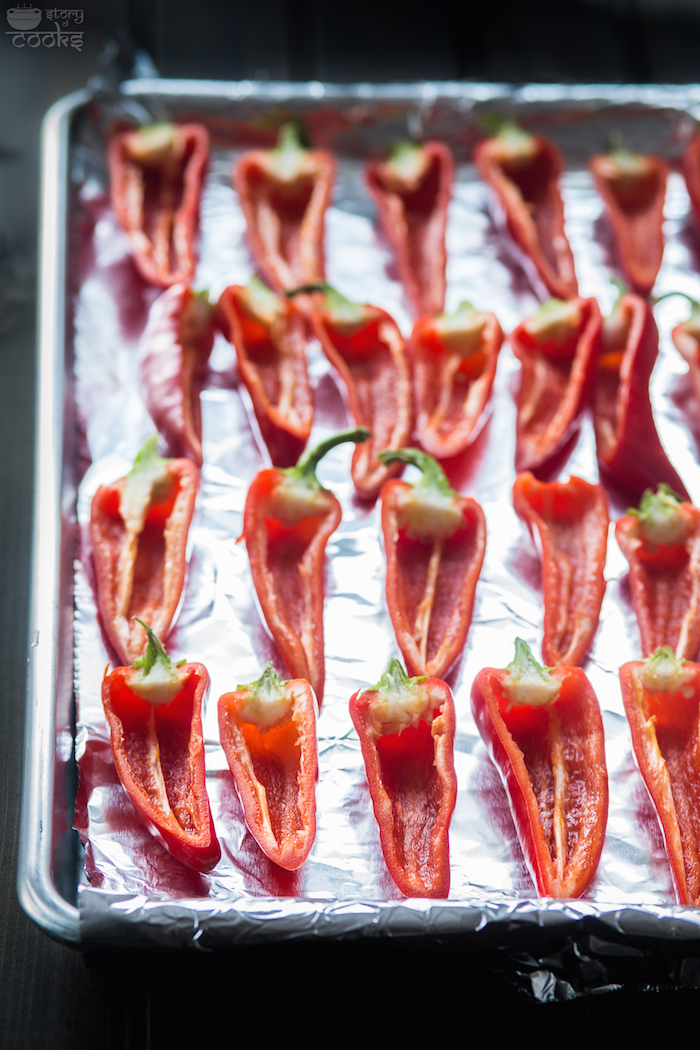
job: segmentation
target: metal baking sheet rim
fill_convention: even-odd
[[[162,903],[135,894],[127,897],[80,887],[91,898],[90,921],[81,920],[81,910],[67,898],[67,886],[75,897],[77,868],[72,824],[73,728],[72,665],[72,559],[75,522],[75,494],[69,472],[70,434],[64,432],[64,409],[71,381],[66,359],[67,202],[70,131],[74,116],[91,101],[92,91],[82,89],[55,103],[45,117],[42,135],[41,219],[34,506],[24,766],[17,889],[22,908],[46,933],[64,943],[91,949],[144,946],[214,950],[235,945],[306,939],[462,935],[477,947],[480,933],[501,927],[507,940],[516,926],[566,931],[572,941],[583,928],[618,944],[623,936],[626,948],[636,953],[635,942],[672,938],[680,944],[700,938],[700,912],[679,906],[602,907],[586,901],[486,900],[473,904],[411,900],[393,902],[263,898],[232,903],[195,900]],[[379,98],[427,107],[440,98],[463,98],[466,106],[503,99],[511,105],[568,101],[585,105],[630,103],[679,108],[700,117],[700,85],[657,86],[613,85],[523,85],[454,82],[384,85],[351,85],[153,80],[130,80],[119,87],[123,95],[239,101],[251,97],[273,101]],[[58,797],[68,787],[62,822]]]

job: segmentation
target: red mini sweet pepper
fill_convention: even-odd
[[[111,184],[111,200],[119,222],[129,237],[136,266],[146,281],[164,287],[179,283],[189,284],[194,277],[197,261],[195,246],[199,219],[199,206],[203,181],[209,155],[209,138],[206,129],[198,124],[175,125],[164,123],[114,135],[109,146],[108,161]]]
[[[302,314],[290,301],[273,293],[255,277],[245,287],[236,285],[227,287],[220,297],[217,310],[218,323],[224,334],[235,347],[241,379],[249,393],[260,430],[274,465],[284,467],[295,465],[311,433],[313,421],[313,400],[307,365],[307,339],[305,322]]]
[[[325,216],[333,188],[336,166],[333,156],[326,151],[305,149],[301,146],[296,125],[286,123],[280,129],[277,147],[271,150],[251,150],[244,153],[235,165],[232,179],[246,220],[249,246],[257,267],[267,283],[279,293],[303,283],[325,281],[324,249],[323,245]]]
[[[454,766],[455,707],[451,691],[446,683],[437,679],[408,678],[399,661],[392,658],[378,685],[356,693],[350,699],[350,715],[359,737],[375,816],[379,827],[381,846],[389,873],[399,889],[407,897],[447,898],[450,886],[449,827],[456,801],[457,781]]]
[[[630,727],[635,757],[659,819],[678,903],[685,905],[700,905],[700,848],[697,831],[700,821],[700,753],[698,747],[700,728],[700,665],[677,659],[671,649],[663,647],[647,660],[627,663],[620,668],[620,682],[625,710]]]
[[[323,698],[324,676],[323,608],[324,594],[324,555],[328,540],[342,519],[341,506],[334,494],[320,485],[315,474],[316,467],[323,456],[339,443],[366,441],[369,435],[365,427],[338,433],[304,453],[295,467],[287,469],[266,469],[257,474],[248,491],[244,513],[243,537],[246,543],[252,577],[263,614],[281,655],[291,675],[309,681],[321,705]]]
[[[540,895],[559,898],[579,897],[586,891],[598,867],[605,835],[608,806],[608,786],[602,718],[597,698],[583,671],[577,667],[544,668],[535,661],[526,643],[516,638],[515,659],[504,669],[484,668],[477,676],[472,687],[471,703],[475,721],[489,753],[501,776],[525,860]]]
[[[162,459],[157,452],[156,435],[148,439],[135,461],[132,471],[124,478],[98,489],[92,501],[89,530],[96,581],[98,608],[105,633],[123,663],[128,664],[143,654],[147,641],[145,632],[134,617],[144,620],[162,639],[166,636],[179,603],[185,578],[187,537],[194,510],[199,480],[198,470],[189,459]]]
[[[542,552],[542,584],[544,607],[544,633],[541,652],[545,663],[552,666],[576,666],[581,663],[592,642],[598,626],[600,610],[605,590],[604,570],[606,558],[609,515],[606,497],[602,487],[573,476],[566,482],[543,483],[528,472],[517,475],[513,488],[513,506],[518,515],[539,538]]]
[[[465,300],[455,313],[421,318],[416,322],[409,344],[409,353],[413,368],[413,384],[417,435],[421,445],[429,454],[440,459],[458,454],[475,438],[485,417],[485,409],[491,395],[503,334],[496,317],[490,313],[480,313]]]
[[[580,416],[590,400],[601,342],[601,314],[596,300],[576,298],[566,302],[551,300],[543,304],[536,315],[517,326],[510,336],[511,348],[522,365],[517,407],[515,466],[517,471],[534,470],[542,466],[562,449],[579,424]]]
[[[202,464],[202,429],[200,397],[208,361],[214,342],[213,310],[209,304],[206,293],[195,293],[184,284],[177,284],[165,291],[153,304],[141,344],[140,379],[145,403],[153,422],[166,443],[168,453],[174,457],[190,457],[200,468]]]
[[[395,255],[399,276],[416,315],[433,315],[443,311],[446,287],[446,256],[445,237],[454,166],[451,150],[441,142],[429,142],[419,145],[409,142],[400,142],[395,148],[387,161],[370,163],[366,170],[367,187],[377,207],[380,225]]]
[[[218,701],[218,713],[221,743],[243,807],[247,826],[263,852],[276,864],[288,870],[297,870],[305,861],[312,847],[316,832],[316,813],[315,790],[317,774],[316,699],[310,684],[302,679],[281,682],[272,664],[268,663],[260,679],[249,685],[238,685],[235,692],[224,694]]]
[[[504,211],[508,229],[515,242],[531,262],[550,295],[560,299],[574,298],[578,293],[573,257],[565,231],[563,204],[558,182],[564,169],[564,161],[558,148],[548,139],[531,135],[512,124],[504,124],[498,135],[479,143],[473,158],[481,176],[495,193]]]
[[[400,462],[412,464],[421,470],[422,476],[415,485],[399,480],[387,481],[382,490],[382,528],[387,566],[386,599],[396,638],[410,674],[439,678],[444,676],[462,653],[471,621],[476,587],[483,563],[486,545],[486,522],[482,509],[476,501],[458,495],[451,488],[439,464],[427,454],[415,449],[400,449],[378,454],[384,463]]]
[[[617,541],[629,564],[630,590],[634,609],[640,631],[643,655],[648,658],[662,646],[669,646],[679,659],[694,659],[700,646],[700,510],[671,491],[667,485],[661,484],[656,493],[649,490],[643,496],[638,510],[631,510],[617,521],[615,529]]]
[[[371,434],[370,440],[356,448],[352,462],[352,478],[358,494],[365,499],[374,499],[388,477],[396,472],[396,468],[384,465],[377,457],[378,450],[402,447],[410,442],[413,423],[413,409],[410,366],[406,345],[397,325],[387,312],[375,306],[351,302],[334,289],[324,285],[301,286],[292,293],[321,293],[312,295],[311,319],[313,330],[326,356],[338,373],[345,387],[351,413],[357,425],[367,427]]]
[[[618,145],[610,153],[592,156],[589,165],[598,191],[603,200],[612,230],[622,271],[634,291],[641,296],[647,296],[653,287],[661,265],[664,248],[663,229],[663,212],[668,172],[668,167],[659,157],[639,154]]]
[[[118,775],[140,818],[154,837],[180,862],[200,872],[210,872],[219,861],[221,854],[212,819],[206,787],[205,750],[202,729],[202,706],[209,689],[209,676],[203,664],[181,662],[174,665],[151,628],[141,623],[149,640],[144,657],[136,660],[134,667],[119,667],[105,674],[102,687],[102,700],[110,732],[112,754]]]
[[[638,295],[623,294],[618,300],[610,318],[603,323],[601,353],[599,358],[593,397],[593,412],[598,460],[602,469],[639,499],[645,490],[663,482],[687,498],[687,491],[664,451],[655,425],[649,394],[649,382],[658,354],[658,330],[649,304]]]

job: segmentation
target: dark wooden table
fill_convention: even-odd
[[[473,5],[453,0],[397,4],[368,0],[341,5],[312,0],[258,0],[254,5],[207,1],[195,5],[154,0],[85,0],[83,51],[16,50],[4,34],[0,43],[0,322],[0,742],[2,752],[0,802],[0,1047],[167,1047],[220,1039],[218,1020],[230,1039],[243,1032],[247,1015],[273,1038],[337,1027],[391,1037],[410,1031],[416,1039],[442,1037],[448,1020],[457,1019],[461,1038],[476,1037],[475,1020],[486,1013],[490,1035],[520,1036],[536,1022],[538,1035],[580,1029],[584,1041],[599,1036],[603,1026],[624,1016],[626,1040],[646,1034],[654,1018],[673,1015],[676,1031],[698,1006],[698,991],[643,992],[650,973],[627,968],[624,988],[609,995],[540,1007],[517,993],[498,957],[471,959],[456,941],[437,946],[372,943],[238,951],[226,959],[88,958],[47,938],[20,912],[15,890],[24,709],[33,463],[36,242],[40,119],[50,103],[82,85],[99,69],[98,56],[109,41],[118,41],[125,69],[139,49],[147,49],[163,75],[230,78],[317,79],[332,81],[463,78],[508,81],[565,81],[692,82],[700,77],[700,5],[690,0],[657,4],[649,0],[551,0]],[[673,975],[674,984],[698,985],[700,946],[689,946]]]

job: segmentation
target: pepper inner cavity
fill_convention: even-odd
[[[118,570],[119,587],[117,597],[117,615],[127,621],[125,627],[127,634],[132,630],[142,633],[142,628],[132,622],[134,615],[149,622],[163,599],[163,584],[166,555],[166,526],[175,504],[180,488],[171,475],[156,478],[148,493],[144,495],[148,508],[141,522],[129,516],[125,522],[120,506],[119,516],[126,534],[120,555]]]
[[[298,807],[301,752],[298,727],[291,719],[262,732],[251,723],[242,723],[240,727],[251,757],[255,776],[264,789],[267,812],[266,817],[276,842],[280,844],[296,832],[304,829],[304,821]]]
[[[443,643],[454,609],[454,586],[458,586],[463,574],[460,544],[452,541],[452,537],[431,542],[423,542],[409,538],[405,530],[401,530],[397,547],[397,556],[400,570],[399,577],[402,595],[401,604],[405,610],[416,610],[412,627],[412,633],[424,664],[428,665]]]
[[[615,446],[619,412],[618,397],[621,380],[621,369],[625,351],[629,338],[631,323],[631,309],[617,308],[610,319],[606,320],[603,327],[603,348],[597,364],[597,377],[594,389],[595,413],[594,417],[597,421],[598,440],[602,441],[604,451]]]
[[[143,218],[142,228],[153,246],[153,255],[158,267],[167,272],[175,272],[179,267],[177,246],[173,238],[175,216],[182,204],[184,192],[184,172],[192,151],[191,146],[180,156],[171,155],[161,166],[134,165],[134,173],[131,180],[134,194],[139,194]]]
[[[434,738],[427,723],[422,721],[415,727],[409,727],[401,733],[380,737],[377,744],[382,780],[392,804],[393,818],[393,840],[401,865],[416,872],[425,883],[429,882],[432,830],[439,816],[442,793],[442,788],[435,764]]]

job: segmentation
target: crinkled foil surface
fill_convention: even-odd
[[[137,383],[139,342],[155,292],[138,278],[109,202],[103,136],[113,117],[202,119],[213,135],[213,151],[202,198],[200,260],[195,283],[215,300],[229,283],[246,283],[253,272],[241,210],[229,176],[240,151],[283,118],[300,117],[313,144],[336,150],[340,173],[325,228],[328,281],[353,300],[375,303],[392,313],[406,338],[413,322],[363,183],[363,165],[404,136],[443,138],[453,147],[458,165],[448,224],[447,310],[466,300],[497,315],[505,333],[534,311],[542,297],[531,283],[469,158],[485,111],[508,112],[561,146],[568,164],[561,184],[581,295],[597,297],[605,314],[616,300],[614,248],[585,161],[606,148],[609,131],[620,130],[630,148],[677,160],[692,130],[690,103],[700,96],[650,89],[527,88],[513,95],[494,86],[340,89],[239,85],[178,87],[155,81],[127,86],[126,96],[100,100],[77,128],[72,149],[72,270],[76,412],[82,445],[78,512],[81,540],[75,563],[75,672],[80,788],[76,818],[86,849],[86,872],[79,899],[84,941],[149,939],[152,944],[211,945],[304,936],[475,931],[504,918],[575,923],[586,915],[603,917],[619,930],[622,916],[635,913],[641,929],[672,919],[685,936],[698,936],[700,920],[693,909],[676,909],[660,831],[634,760],[618,684],[617,667],[641,653],[623,559],[611,530],[600,629],[584,666],[602,706],[611,795],[607,836],[597,876],[582,902],[537,901],[519,846],[503,788],[472,720],[469,698],[473,678],[483,666],[504,666],[512,658],[514,638],[521,635],[539,654],[542,618],[540,563],[535,544],[511,508],[518,366],[507,342],[502,349],[488,421],[471,448],[445,465],[453,486],[482,503],[489,539],[466,649],[450,676],[458,715],[455,755],[459,791],[450,835],[451,885],[449,902],[404,901],[386,872],[359,746],[347,709],[351,694],[378,681],[390,657],[399,655],[385,604],[379,509],[355,499],[349,473],[351,447],[336,448],[320,465],[319,478],[342,501],[343,521],[328,545],[325,612],[326,694],[319,720],[318,834],[311,855],[299,873],[284,873],[266,859],[248,831],[218,737],[216,702],[221,694],[258,677],[267,659],[286,672],[258,611],[241,530],[246,488],[268,460],[238,376],[233,348],[218,335],[202,400],[204,469],[190,541],[189,573],[180,609],[167,643],[171,656],[204,662],[212,679],[205,721],[208,789],[223,860],[209,877],[190,872],[170,857],[141,825],[115,773],[99,692],[109,653],[98,623],[87,527],[96,487],[122,477],[152,429]],[[662,346],[650,389],[661,438],[695,501],[700,500],[699,421],[685,364],[670,343],[670,330],[689,310],[679,297],[655,308]],[[700,244],[681,175],[670,176],[665,211],[666,250],[654,294],[680,290],[700,299]],[[309,343],[309,366],[315,393],[314,443],[349,423],[343,390],[317,344]],[[556,476],[598,479],[592,422],[584,417],[577,442]],[[609,492],[613,520],[627,507]]]

